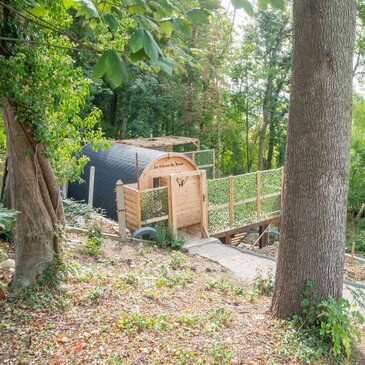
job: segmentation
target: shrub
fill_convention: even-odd
[[[272,273],[272,269],[270,267],[269,269],[266,277],[264,277],[261,271],[257,270],[252,283],[253,287],[253,291],[255,295],[259,295],[260,296],[262,295],[271,296],[273,292],[274,286],[274,277]]]
[[[364,318],[360,312],[354,309],[355,304],[364,310],[365,306],[363,301],[365,296],[362,292],[351,290],[354,299],[354,303],[350,303],[347,299],[341,298],[337,300],[331,297],[321,301],[316,294],[314,289],[314,285],[312,281],[308,281],[304,291],[301,303],[303,315],[293,317],[293,322],[300,330],[305,329],[310,336],[317,341],[318,345],[322,348],[327,348],[335,358],[342,357],[350,358],[353,345],[361,341],[361,333],[357,325],[364,323]]]
[[[97,222],[94,222],[90,224],[88,231],[88,236],[87,243],[82,245],[80,249],[83,254],[87,254],[95,257],[99,256],[101,251],[101,247],[103,240],[101,225]]]
[[[168,225],[165,224],[155,225],[156,233],[156,244],[160,247],[170,247],[173,249],[181,249],[186,242],[186,238],[184,236],[180,235],[179,237],[175,237],[172,227]]]

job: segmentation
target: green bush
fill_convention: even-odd
[[[268,271],[266,276],[265,278],[260,270],[257,270],[252,282],[254,295],[258,295],[259,296],[263,295],[267,296],[271,296],[273,292],[274,286],[274,278],[271,267]]]
[[[102,230],[101,226],[98,222],[94,222],[89,225],[87,243],[81,245],[80,250],[83,254],[91,255],[96,257],[100,255],[101,251],[101,246],[103,241]]]
[[[186,238],[184,236],[180,235],[179,237],[175,237],[172,227],[168,225],[165,224],[155,225],[156,233],[157,233],[156,238],[156,244],[160,247],[170,247],[173,249],[181,249],[186,242]]]
[[[346,248],[347,252],[351,252],[353,243],[355,244],[355,251],[359,253],[365,253],[365,218],[361,218],[354,221],[353,228],[352,226],[348,228],[348,236],[346,244]]]
[[[353,308],[355,304],[364,310],[365,308],[364,299],[365,295],[359,291],[351,291],[354,299],[354,303],[350,303],[347,299],[341,298],[337,300],[331,297],[324,300],[319,299],[314,289],[314,285],[312,281],[308,281],[304,291],[301,303],[303,315],[293,317],[293,324],[301,331],[305,331],[314,341],[311,342],[316,343],[320,353],[329,352],[336,358],[345,358],[349,359],[352,353],[352,347],[361,341],[361,333],[357,324],[364,324],[364,316],[357,310]]]

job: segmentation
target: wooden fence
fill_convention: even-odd
[[[138,190],[138,188],[130,185],[124,185],[124,197],[125,205],[126,225],[129,230],[133,231],[145,225],[149,225],[154,223],[168,220],[168,192],[167,187],[162,187],[143,190]]]
[[[207,198],[203,190],[203,199],[198,199],[196,204],[201,204],[202,215],[208,214],[208,234],[216,234],[220,232],[224,232],[274,218],[280,216],[281,209],[283,178],[283,168],[275,169],[222,178],[206,180],[204,175],[204,181],[207,181]],[[168,196],[175,192],[170,188],[170,194],[167,186],[151,189],[141,190],[135,185],[124,185],[125,216],[127,228],[133,231],[142,226],[160,222],[168,222],[172,215],[169,206],[173,200]]]
[[[186,152],[184,152],[185,155],[190,158],[195,162],[199,169],[200,170],[206,170],[208,179],[214,179],[216,174],[215,167],[215,152],[214,148],[209,150],[201,150]]]
[[[245,226],[273,218],[278,217],[281,211],[281,204],[283,173],[283,168],[271,170],[261,171],[253,173],[216,179],[208,180],[208,228],[210,234],[214,234]]]

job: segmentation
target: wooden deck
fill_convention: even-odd
[[[253,223],[237,228],[226,231],[213,234],[211,236],[219,239],[225,243],[230,244],[236,246],[240,244],[246,237],[247,235],[246,231],[248,231],[252,229],[259,228],[259,247],[262,248],[268,245],[268,233],[265,233],[269,225],[279,225],[280,221],[280,217],[275,217],[270,219],[258,222]]]

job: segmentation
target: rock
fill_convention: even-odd
[[[15,268],[15,261],[11,259],[9,259],[0,263],[0,268]]]

